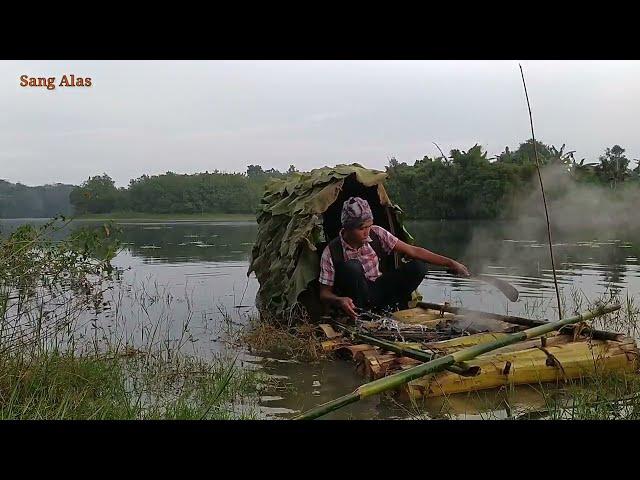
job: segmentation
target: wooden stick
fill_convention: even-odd
[[[395,342],[391,342],[368,335],[362,334],[347,326],[337,322],[333,322],[337,327],[357,339],[372,345],[380,347],[386,350],[394,352],[404,356],[425,362],[433,360],[437,355],[413,348]],[[477,376],[480,372],[480,368],[466,365],[464,366],[452,365],[446,368],[446,369],[454,373],[464,376]]]
[[[427,302],[418,302],[417,306],[423,308],[442,311],[459,315],[471,315],[482,318],[497,320],[512,324],[531,327],[547,324],[550,322],[543,320],[537,320],[514,316],[508,316],[492,313],[479,311]],[[620,341],[625,336],[622,334],[593,329],[590,326],[582,329],[583,332],[598,340],[607,340]],[[577,326],[567,326],[562,329],[561,334],[565,329],[569,332],[574,333]]]

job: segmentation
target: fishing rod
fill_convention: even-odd
[[[561,303],[557,279],[554,259],[552,245],[551,230],[548,210],[544,188],[540,168],[538,156],[531,110],[524,74],[521,64],[519,64],[525,93],[528,110],[533,143],[535,160],[542,196],[546,219],[549,249],[550,253],[554,284],[556,293],[558,312],[558,318],[561,318],[562,312]]]
[[[551,230],[548,210],[537,150],[531,108],[523,70],[521,64],[519,64],[528,109],[536,167],[540,185],[545,213],[549,248],[553,277],[558,309],[558,318],[561,318],[562,310],[554,258],[553,254]],[[491,284],[498,289],[511,301],[516,301],[519,295],[517,289],[507,282],[496,277],[482,274],[472,274],[469,278]],[[445,160],[447,158],[437,144],[433,142],[440,152]]]

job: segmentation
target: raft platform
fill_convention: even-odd
[[[535,384],[566,381],[592,377],[597,373],[612,372],[633,372],[637,370],[640,351],[633,338],[617,333],[591,329],[584,323],[535,339],[513,344],[480,356],[462,365],[457,365],[455,371],[443,371],[414,380],[402,387],[400,394],[416,399],[497,388],[512,385]],[[421,360],[358,340],[353,331],[401,346],[436,356],[444,356],[464,348],[498,339],[502,336],[547,322],[519,317],[507,316],[453,307],[448,305],[419,302],[416,308],[398,311],[389,316],[357,322],[355,330],[352,323],[346,327],[338,321],[319,325],[327,339],[321,343],[323,350],[355,363],[357,371],[369,381],[377,379],[420,364]]]

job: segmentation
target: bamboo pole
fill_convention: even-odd
[[[385,349],[423,362],[427,362],[437,358],[435,354],[427,352],[404,345],[395,342],[391,342],[368,335],[362,334],[347,326],[337,322],[334,322],[335,325],[355,338],[375,346],[378,346]],[[445,369],[459,375],[466,376],[474,376],[480,373],[480,368],[464,365],[451,365]]]
[[[481,318],[491,319],[522,326],[531,327],[550,323],[545,320],[537,320],[514,316],[507,316],[498,314],[479,311],[427,302],[418,302],[417,306],[423,308],[461,315],[475,315]],[[587,327],[581,330],[581,331],[589,335],[594,339],[601,340],[606,340],[621,341],[624,335],[618,333],[599,330]],[[562,330],[566,330],[573,335],[577,326],[572,325],[563,328]]]
[[[293,419],[300,420],[305,419],[309,420],[317,418],[347,405],[382,392],[393,389],[428,374],[440,371],[455,363],[472,359],[480,355],[496,349],[557,330],[563,326],[587,320],[620,309],[620,304],[607,307],[602,306],[592,311],[587,311],[579,315],[538,326],[506,336],[493,342],[489,342],[464,349],[383,378],[371,382],[359,387],[353,392],[334,400],[327,402],[297,416]]]

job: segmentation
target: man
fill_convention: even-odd
[[[469,271],[463,264],[420,247],[407,244],[380,226],[374,225],[372,211],[367,201],[358,197],[352,197],[344,202],[341,217],[342,228],[338,236],[327,245],[322,255],[320,265],[320,299],[327,304],[340,308],[352,318],[357,316],[355,308],[369,308],[392,307],[398,304],[405,308],[412,292],[419,286],[427,271],[426,263],[447,267],[458,275],[470,276]],[[397,271],[380,272],[380,257],[393,254],[393,251],[410,258],[411,262],[403,263]]]

